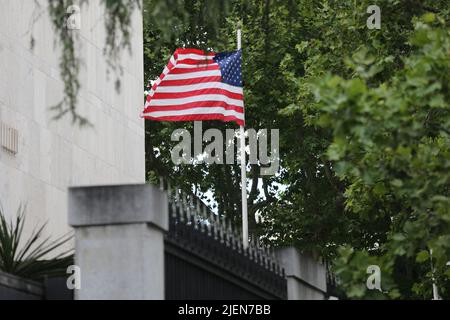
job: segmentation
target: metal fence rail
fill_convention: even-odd
[[[255,240],[244,250],[239,229],[224,217],[213,213],[197,198],[191,195],[187,195],[178,190],[169,191],[169,229],[165,239],[165,263],[166,299],[287,299],[287,285],[283,270],[275,257],[274,250],[266,246],[261,246]]]

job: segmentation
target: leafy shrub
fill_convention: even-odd
[[[50,237],[44,237],[43,232],[47,223],[36,226],[28,237],[25,238],[26,234],[23,232],[25,224],[25,206],[20,206],[13,224],[13,219],[8,223],[0,207],[0,270],[12,274],[25,278],[36,280],[40,280],[46,276],[61,276],[66,275],[66,268],[73,263],[73,249],[65,250],[55,254],[52,258],[46,258],[72,239],[72,234],[66,234],[52,241]]]

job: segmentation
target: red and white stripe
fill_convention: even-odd
[[[242,88],[223,83],[219,66],[213,59],[215,54],[195,49],[177,49],[160,76],[154,83],[147,97],[142,117],[153,120],[164,121],[182,121],[211,120],[234,121],[240,125],[244,125],[243,92]]]

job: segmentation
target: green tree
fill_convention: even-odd
[[[238,23],[243,24],[243,71],[247,127],[256,128],[280,128],[281,171],[275,177],[260,177],[260,165],[250,167],[251,191],[249,197],[250,217],[257,211],[265,218],[262,224],[252,223],[252,229],[267,241],[277,245],[291,245],[316,252],[328,259],[335,259],[335,270],[340,278],[343,297],[399,298],[430,298],[431,282],[429,249],[433,250],[434,276],[444,297],[448,296],[448,272],[445,263],[448,259],[448,123],[448,5],[446,1],[381,0],[377,3],[382,9],[382,29],[369,30],[366,25],[368,1],[260,1],[252,0],[230,1],[224,7],[219,1],[210,6],[204,1],[176,1],[180,6],[163,6],[155,12],[150,0],[145,23],[146,79],[155,79],[176,47],[193,45],[218,51],[235,48],[235,30]],[[239,219],[240,201],[239,166],[173,166],[170,160],[171,143],[167,139],[174,128],[192,128],[190,123],[162,123],[146,121],[146,161],[149,181],[163,175],[186,189],[211,190],[221,212]],[[369,292],[365,288],[366,269],[369,264],[379,264],[383,272],[382,287],[385,293]],[[205,121],[204,127],[228,128],[233,125]],[[222,17],[218,25],[209,23],[209,15]],[[284,186],[283,191],[276,190],[279,182]]]
[[[374,87],[372,80],[380,70],[377,66],[377,58],[364,50],[357,52],[347,63],[359,75],[351,79],[328,75],[317,81],[313,87],[318,102],[315,106],[318,116],[316,123],[322,126],[333,128],[333,140],[327,151],[328,158],[333,161],[336,174],[348,184],[345,193],[346,211],[369,223],[384,221],[381,231],[382,237],[374,237],[372,246],[365,246],[337,261],[338,270],[350,291],[350,296],[362,297],[366,291],[354,291],[354,287],[360,279],[348,278],[347,268],[364,268],[364,266],[351,261],[361,259],[367,251],[377,264],[386,266],[384,276],[392,278],[397,289],[385,294],[427,298],[431,297],[431,284],[433,275],[443,297],[449,297],[450,271],[446,265],[450,255],[450,111],[449,107],[450,31],[444,20],[429,12],[416,22],[416,29],[409,42],[413,53],[404,60],[402,68],[392,73],[389,79]],[[434,274],[431,268],[431,262],[434,266]]]
[[[267,8],[259,2],[231,1],[226,6],[221,6],[219,0],[216,7],[209,5],[210,1],[179,1],[181,6],[162,6],[163,10],[153,1],[148,1],[146,7],[145,48],[146,79],[155,79],[160,73],[170,56],[177,47],[192,46],[218,51],[232,50],[236,48],[236,29],[238,24],[243,25],[243,48],[244,56],[257,60],[256,64],[244,59],[244,73],[247,126],[253,128],[276,128],[274,117],[281,119],[276,112],[285,104],[272,94],[280,95],[283,89],[283,80],[282,73],[271,74],[271,70],[276,70],[283,56],[270,51],[268,39],[265,45],[256,39],[265,35],[275,38],[275,33],[266,33],[267,25]],[[208,166],[204,164],[195,166],[172,166],[170,158],[170,149],[175,145],[167,140],[174,128],[185,128],[192,129],[192,123],[162,123],[146,121],[146,157],[149,181],[158,176],[168,177],[174,183],[188,190],[193,187],[201,192],[212,191],[220,212],[238,220],[241,206],[240,195],[240,165]],[[274,178],[267,178],[260,180],[260,165],[251,165],[249,175],[251,186],[249,200],[250,217],[254,217],[254,213],[266,203],[272,201],[274,193],[268,190]],[[236,129],[236,125],[213,121],[203,122],[204,130],[212,127],[224,130],[230,128]],[[219,27],[209,24],[210,20],[218,20],[213,17],[209,19],[204,14],[225,17]],[[259,198],[258,182],[265,191],[266,199]],[[175,32],[167,31],[169,27],[160,21],[170,22]],[[274,79],[281,80],[275,88],[269,84]],[[160,19],[162,11],[172,19]],[[255,219],[250,219],[251,226],[255,229]],[[260,103],[265,100],[266,107],[262,109]],[[228,15],[221,15],[223,9]],[[285,14],[289,12],[285,10],[280,14]],[[256,73],[260,74],[255,77],[251,76]],[[264,95],[259,94],[268,89]],[[287,34],[286,27],[282,31]],[[276,21],[282,21],[282,16]],[[261,17],[256,20],[252,17]],[[269,63],[270,59],[276,59]]]

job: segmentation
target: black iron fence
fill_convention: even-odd
[[[240,230],[224,217],[210,211],[198,198],[183,193],[179,190],[171,190],[169,194],[169,229],[165,239],[165,267],[166,299],[287,299],[287,285],[284,271],[276,259],[274,249],[259,245],[257,241],[253,241],[248,248],[244,249]]]

